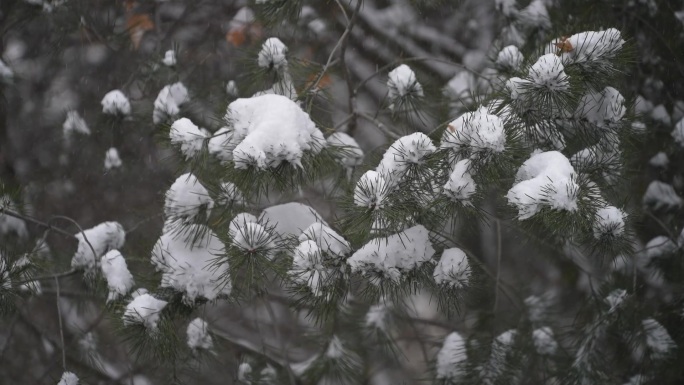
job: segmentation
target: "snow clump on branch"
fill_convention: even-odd
[[[112,90],[106,94],[103,98],[101,102],[103,109],[103,113],[113,115],[121,115],[125,116],[130,115],[131,111],[131,106],[129,101],[127,97],[119,90]]]
[[[379,277],[388,278],[396,283],[402,279],[404,274],[418,268],[431,259],[435,252],[429,239],[429,232],[423,225],[417,225],[399,233],[386,237],[373,239],[355,252],[347,261],[351,268],[352,272],[359,272],[371,277],[371,283],[378,285],[381,283]]]
[[[204,141],[208,137],[190,119],[182,118],[175,121],[172,125],[169,134],[170,140],[172,144],[179,145],[182,152],[186,159],[189,159],[193,157],[201,151]]]
[[[210,229],[203,225],[189,225],[182,233],[164,233],[157,241],[153,248],[151,261],[157,270],[163,273],[160,286],[174,289],[184,294],[183,301],[188,304],[192,304],[198,298],[204,298],[210,301],[221,295],[229,295],[232,289],[229,277],[228,262],[222,261],[219,265],[215,264],[216,258],[225,254],[225,247],[219,239]]]
[[[179,220],[186,220],[191,221],[197,218],[203,210],[208,217],[214,204],[207,190],[193,174],[187,173],[178,177],[166,193],[164,211],[167,222],[170,224]]]
[[[452,332],[445,339],[442,347],[437,355],[436,370],[437,379],[441,379],[448,380],[455,383],[465,374],[465,364],[467,359],[465,341],[461,335],[456,332]]]
[[[149,294],[145,293],[135,297],[127,306],[123,316],[124,325],[141,324],[151,332],[153,333],[158,331],[158,323],[160,318],[160,314],[167,304],[167,302],[156,298]]]
[[[456,288],[461,288],[467,285],[468,277],[470,269],[467,256],[460,248],[451,248],[443,251],[442,256],[434,271],[433,276],[436,283],[440,285],[450,286]]]
[[[207,322],[200,318],[196,318],[189,323],[186,331],[187,337],[187,344],[190,349],[194,351],[201,350],[211,350],[213,347],[213,341],[211,336],[208,332],[208,326]]]
[[[109,292],[107,302],[113,301],[125,295],[131,290],[134,285],[133,277],[129,271],[125,260],[121,253],[117,250],[109,250],[101,259],[100,267],[107,282]]]
[[[73,257],[71,263],[72,268],[77,269],[84,269],[91,270],[97,267],[102,256],[109,251],[123,247],[125,240],[125,232],[122,226],[116,222],[105,222],[75,235],[79,243],[76,252]]]
[[[400,104],[403,97],[410,97],[416,98],[424,96],[422,85],[417,81],[416,76],[409,66],[402,64],[389,73],[389,78],[387,83],[388,91],[388,98],[391,103],[389,107],[392,111],[395,107],[395,104]]]
[[[522,220],[530,218],[540,211],[544,205],[554,209],[572,211],[577,210],[577,195],[579,187],[575,181],[575,172],[569,160],[561,153],[557,151],[548,151],[550,152],[535,153],[521,166],[516,175],[516,183],[508,192],[506,196],[510,204],[518,208],[518,218]]]
[[[474,112],[468,112],[463,114],[458,118],[450,123],[442,136],[441,147],[451,149],[458,152],[469,149],[474,155],[484,151],[489,151],[499,153],[505,150],[506,139],[502,120],[497,115],[489,114],[488,109],[483,106]]]
[[[229,105],[224,118],[230,127],[216,134],[225,134],[226,137],[214,142],[210,142],[210,151],[223,160],[232,160],[236,168],[243,169],[252,166],[262,170],[276,167],[286,161],[297,167],[302,167],[301,161],[305,151],[315,154],[319,153],[326,144],[323,135],[310,118],[296,103],[284,96],[272,94],[268,94],[249,98],[238,99]],[[232,155],[223,154],[228,151],[232,151]]]
[[[159,124],[170,118],[179,114],[181,106],[189,101],[189,96],[187,88],[180,82],[179,82],[165,86],[159,93],[154,103],[153,118],[154,124]]]

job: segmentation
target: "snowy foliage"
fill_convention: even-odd
[[[165,66],[172,67],[170,66],[175,66],[177,62],[176,59],[176,54],[174,50],[167,50],[165,53],[163,60],[162,58],[162,62]]]
[[[215,149],[229,140],[228,147],[233,147],[232,158],[236,168],[245,168],[252,166],[261,169],[273,168],[285,161],[297,167],[302,167],[302,160],[305,150],[316,155],[325,145],[325,139],[308,115],[296,103],[285,97],[278,95],[264,95],[255,97],[239,99],[229,104],[224,120],[229,123],[231,133],[229,138],[215,144]],[[221,150],[214,150],[215,154]]]
[[[199,215],[203,212],[208,216],[214,205],[214,203],[206,189],[192,173],[179,176],[166,193],[165,200],[164,211],[167,221],[173,222],[178,220],[187,221],[198,219]]]
[[[457,163],[451,173],[448,181],[444,187],[444,194],[454,201],[467,201],[476,191],[477,185],[475,182],[471,173],[471,159],[463,159]]]
[[[616,56],[621,49],[625,42],[622,38],[619,30],[611,28],[604,31],[592,31],[582,32],[563,39],[557,39],[551,42],[547,48],[547,53],[556,53],[560,52],[560,57],[565,65],[576,63],[585,63],[609,60]]]
[[[188,324],[186,333],[187,335],[187,346],[194,351],[201,349],[204,350],[211,350],[213,347],[213,341],[208,332],[208,326],[207,322],[200,318],[196,318]]]
[[[162,123],[167,120],[179,114],[181,106],[190,100],[187,88],[180,82],[179,82],[165,86],[159,93],[154,103],[153,118],[153,122],[156,124]]]
[[[288,50],[287,46],[278,38],[273,37],[266,40],[263,44],[261,50],[258,55],[258,63],[259,67],[267,69],[273,68],[277,70],[281,70],[287,68],[287,59],[286,57]]]
[[[121,115],[125,116],[130,115],[131,111],[131,106],[129,101],[127,97],[119,90],[112,90],[106,94],[103,98],[101,102],[102,108],[103,106],[102,112],[106,114],[115,115]]]
[[[225,253],[225,247],[214,232],[202,225],[190,225],[183,233],[175,232],[162,234],[153,247],[151,261],[157,270],[162,273],[161,287],[172,288],[183,294],[183,301],[191,305],[198,298],[213,300],[222,295],[229,295],[232,288],[228,273],[229,269],[228,263],[224,261],[219,265],[215,265],[215,260]]]
[[[71,265],[74,268],[91,270],[98,267],[101,257],[111,250],[119,249],[124,246],[125,238],[125,233],[123,228],[118,222],[104,222],[90,229],[85,230],[75,235],[78,242],[77,250],[72,258]]]
[[[107,150],[105,156],[104,167],[107,171],[113,168],[117,168],[121,166],[122,162],[119,156],[118,150],[116,148],[112,147]]]
[[[643,204],[656,210],[672,210],[670,209],[681,207],[684,202],[681,197],[678,196],[672,185],[657,180],[650,183],[642,199]]]
[[[510,45],[505,47],[498,53],[496,61],[497,67],[508,70],[515,71],[519,70],[523,62],[524,57],[520,51],[516,46]]]
[[[554,355],[558,348],[558,344],[555,340],[553,330],[549,327],[542,327],[533,331],[533,342],[536,350],[538,354],[543,355]]]
[[[564,73],[564,67],[559,57],[554,54],[547,54],[540,57],[537,61],[529,70],[529,77],[536,86],[547,89],[549,91],[563,91],[568,90],[569,86],[568,76]],[[534,2],[538,2],[541,0],[537,0]]]
[[[321,251],[332,256],[340,258],[348,254],[351,250],[351,245],[339,234],[324,224],[319,222],[311,224],[307,229],[305,229],[299,237],[299,241],[302,242],[309,240],[313,241],[319,247]]]
[[[65,371],[57,385],[78,385],[79,383],[79,379],[75,374],[71,372]]]
[[[126,262],[121,253],[117,250],[109,250],[101,259],[100,265],[103,275],[106,279],[109,291],[107,302],[116,300],[125,295],[131,290],[134,285],[133,277],[129,271]]]
[[[594,235],[597,239],[607,236],[619,236],[624,232],[625,222],[624,224],[625,213],[621,210],[613,206],[608,206],[598,210],[593,227]]]
[[[71,138],[74,133],[86,135],[90,135],[91,132],[87,124],[83,118],[79,115],[77,111],[67,111],[66,121],[63,124],[63,132],[64,136],[67,140]]]
[[[555,151],[534,153],[521,167],[516,174],[516,183],[507,193],[508,202],[517,207],[519,219],[523,220],[532,217],[545,206],[558,210],[573,211],[577,209],[577,198],[578,186],[574,180],[575,172],[569,161],[562,153]]]
[[[677,346],[668,332],[659,322],[652,318],[649,318],[642,321],[642,325],[644,329],[646,340],[645,342],[651,353],[654,359],[659,359],[663,358]]]
[[[443,251],[442,256],[434,271],[433,276],[436,283],[441,285],[450,286],[456,288],[462,288],[468,284],[468,276],[470,269],[466,254],[461,249],[455,248],[451,248]]]
[[[452,381],[457,383],[460,378],[465,374],[465,364],[467,359],[465,341],[459,333],[453,332],[447,336],[437,356],[436,369],[436,375],[438,379],[443,379]]]
[[[389,91],[388,96],[390,103],[389,109],[394,109],[396,104],[400,104],[403,98],[410,97],[418,98],[423,96],[423,89],[421,84],[417,81],[416,76],[409,66],[402,64],[390,72],[387,86]]]
[[[599,127],[609,126],[620,121],[624,116],[626,112],[625,101],[624,97],[615,89],[611,87],[607,87],[599,93],[594,93],[590,92],[583,96],[574,115],[580,117]]]
[[[361,165],[363,161],[364,153],[354,138],[342,132],[335,132],[326,139],[328,146],[332,148],[336,147],[340,149],[339,162],[346,167],[355,167]]]
[[[166,307],[167,302],[156,298],[149,294],[143,294],[134,298],[127,306],[123,316],[123,320],[125,325],[141,324],[153,333],[157,331],[161,311]]]
[[[379,278],[384,278],[398,282],[409,272],[421,266],[432,258],[435,251],[429,239],[429,234],[427,229],[421,225],[410,228],[400,233],[383,238],[377,238],[372,240],[359,249],[346,261],[351,268],[352,272],[359,272],[371,278],[371,283],[380,284]]]
[[[376,170],[380,174],[393,186],[403,178],[408,168],[412,165],[419,165],[425,163],[425,157],[435,152],[436,148],[429,137],[421,133],[416,133],[399,138],[386,150]]]
[[[354,205],[371,208],[379,208],[383,206],[385,199],[390,191],[390,187],[385,178],[381,173],[370,170],[363,174],[357,183],[354,192]]]
[[[486,107],[481,107],[474,112],[469,112],[465,113],[449,124],[443,135],[441,143],[441,147],[451,149],[458,153],[468,150],[475,156],[481,152],[491,152],[498,153],[504,151],[506,142],[503,121],[496,115],[490,114]]]
[[[203,144],[207,137],[192,121],[186,118],[182,118],[177,120],[171,125],[171,129],[169,135],[171,143],[180,146],[180,149],[186,158],[192,158],[202,150]]]

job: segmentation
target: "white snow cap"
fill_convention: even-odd
[[[611,87],[607,87],[599,93],[589,92],[582,97],[574,116],[586,119],[591,123],[601,127],[607,126],[620,121],[626,113],[625,100],[618,90]]]
[[[134,285],[133,277],[129,271],[125,260],[121,253],[117,250],[109,250],[101,259],[101,263],[100,264],[102,272],[107,282],[109,291],[107,302],[119,299],[120,297],[124,296],[131,290]]]
[[[121,166],[122,162],[119,156],[118,150],[116,148],[112,147],[106,151],[105,157],[104,166],[106,170],[109,170],[113,168],[117,168]]]
[[[233,97],[237,97],[239,95],[239,91],[236,82],[233,80],[231,80],[227,82],[226,87],[226,92],[229,96]]]
[[[103,107],[103,113],[114,115],[130,115],[131,111],[130,103],[127,97],[119,90],[112,90],[105,95],[100,103]]]
[[[415,97],[421,97],[424,95],[422,85],[417,81],[416,76],[409,66],[402,64],[389,73],[389,78],[387,82],[388,92],[388,97],[391,103],[389,108],[393,110],[395,101],[408,95],[412,95]]]
[[[455,288],[461,288],[467,285],[468,276],[470,269],[466,254],[460,248],[451,248],[444,250],[441,258],[434,271],[433,276],[437,284],[449,286]]]
[[[236,228],[235,235],[232,240],[233,245],[247,252],[263,251],[270,259],[274,256],[276,249],[276,245],[274,241],[274,234],[272,229],[268,229],[260,223],[254,222],[247,222],[249,223],[239,224]]]
[[[273,67],[277,70],[283,69],[287,67],[287,59],[286,57],[288,50],[287,46],[282,41],[275,37],[271,37],[264,42],[258,56],[258,63],[259,67],[268,69]]]
[[[188,89],[180,82],[178,82],[173,84],[165,86],[159,93],[154,103],[153,118],[154,124],[159,124],[170,118],[179,114],[180,110],[180,106],[189,101]]]
[[[166,193],[164,210],[167,221],[175,221],[181,219],[193,220],[199,215],[202,208],[206,209],[207,217],[214,205],[214,203],[206,189],[193,174],[187,173],[178,177]]]
[[[156,298],[149,294],[143,294],[134,298],[127,306],[123,316],[124,325],[141,324],[147,328],[151,332],[156,332],[158,329],[158,324],[161,312],[167,304],[167,302]]]
[[[595,217],[595,221],[593,225],[593,230],[596,240],[606,236],[616,237],[621,235],[624,231],[625,222],[624,221],[626,214],[621,210],[613,206],[608,206],[598,210]]]
[[[419,165],[424,163],[424,158],[437,150],[428,136],[422,133],[414,133],[398,139],[386,150],[381,161],[376,169],[376,171],[384,176],[393,186],[401,180],[410,165]]]
[[[207,138],[207,135],[202,131],[190,119],[182,118],[175,121],[171,126],[169,137],[172,144],[179,145],[182,152],[186,159],[189,159],[193,157],[201,151],[204,142]]]
[[[386,303],[382,302],[371,306],[366,314],[365,319],[365,327],[371,328],[378,329],[386,333],[388,329],[388,319],[390,315],[389,312],[390,306]]]
[[[559,53],[563,63],[566,65],[574,63],[582,63],[608,59],[613,58],[620,50],[625,42],[622,38],[620,31],[614,28],[603,31],[588,31],[575,34],[563,40],[562,38],[553,40],[546,48],[546,53]],[[558,45],[568,47],[565,49],[559,49]]]
[[[12,79],[14,77],[14,73],[10,67],[8,66],[0,59],[0,78],[8,79]]]
[[[340,148],[339,163],[346,167],[353,167],[361,165],[363,162],[364,153],[354,138],[345,133],[339,132],[335,132],[326,139],[327,143],[329,147],[336,147]]]
[[[458,152],[465,148],[469,149],[476,154],[482,151],[502,152],[505,147],[506,139],[502,120],[497,115],[489,114],[488,109],[482,106],[474,112],[469,112],[465,113],[449,124],[442,137],[441,148],[451,148]]]
[[[238,370],[238,380],[249,384],[250,383],[252,382],[252,372],[253,370],[250,364],[246,362],[243,362],[239,365]]]
[[[165,53],[163,60],[162,58],[162,63],[166,66],[175,66],[177,62],[176,58],[176,54],[174,50],[167,50]]]
[[[243,194],[237,187],[234,183],[230,182],[223,182],[220,186],[220,190],[217,197],[216,202],[217,204],[225,206],[241,205],[245,205],[245,199]]]
[[[572,211],[577,210],[577,194],[579,187],[574,180],[575,172],[569,160],[561,153],[557,151],[534,153],[520,168],[516,175],[516,183],[508,192],[506,196],[510,204],[515,205],[518,209],[518,219],[523,220],[531,217],[541,210],[544,205],[554,209]]]
[[[109,251],[123,247],[125,240],[125,232],[122,226],[117,222],[105,222],[75,235],[79,242],[77,250],[72,259],[71,264],[72,268],[89,270],[97,267],[102,256]],[[92,254],[94,249],[95,255]]]
[[[284,96],[271,94],[254,97],[238,99],[229,104],[224,119],[231,125],[232,135],[228,139],[231,146],[235,143],[232,160],[235,164],[235,168],[246,168],[251,165],[261,169],[273,168],[280,165],[282,161],[287,161],[296,166],[302,167],[301,160],[306,150],[316,155],[326,145],[323,135],[310,118],[308,114],[301,109],[298,104]]]
[[[431,259],[435,251],[429,239],[429,232],[423,225],[417,225],[399,233],[382,238],[373,239],[355,252],[347,261],[351,268],[352,272],[360,272],[366,275],[374,273],[397,282],[402,278],[402,273],[408,272],[419,267]],[[381,283],[376,277],[371,277],[371,282],[375,284]]]
[[[450,380],[453,382],[457,381],[465,372],[465,368],[464,366],[467,360],[467,355],[465,341],[461,335],[457,332],[453,332],[447,336],[437,356],[436,369],[437,378],[440,379]]]
[[[77,111],[72,110],[67,112],[66,120],[63,124],[63,134],[65,138],[69,139],[73,133],[77,133],[90,136],[91,132],[87,124],[83,118],[79,115]]]
[[[191,305],[198,298],[204,298],[210,301],[215,299],[220,295],[229,295],[232,288],[229,278],[229,266],[226,260],[217,263],[216,259],[225,254],[225,246],[213,232],[205,226],[196,224],[185,227],[183,233],[164,233],[157,241],[152,251],[151,261],[157,270],[163,273],[160,286],[172,288],[184,294],[183,301]]]
[[[314,241],[317,246],[324,252],[336,257],[340,258],[347,254],[351,251],[351,247],[348,241],[343,238],[342,236],[326,225],[319,222],[315,222],[305,229],[299,237],[299,241],[302,242],[309,240]]]
[[[684,147],[684,118],[682,118],[675,126],[674,130],[672,131],[671,135],[674,139],[676,143],[683,147]]]
[[[208,143],[208,149],[211,154],[215,156],[224,164],[233,161],[233,151],[242,139],[242,138],[235,134],[233,129],[226,127],[222,127],[213,134]]]
[[[239,231],[249,223],[258,223],[258,218],[252,214],[246,213],[240,213],[235,216],[231,221],[229,225],[229,234],[231,238],[235,238]]]
[[[517,47],[513,45],[510,45],[503,48],[498,54],[496,61],[496,65],[500,68],[511,70],[519,70],[521,66],[524,59],[523,55]]]
[[[61,378],[57,385],[78,385],[79,383],[79,379],[73,372],[64,371]]]
[[[471,159],[463,159],[456,163],[454,169],[450,175],[448,182],[444,186],[444,194],[446,195],[454,201],[458,202],[467,201],[476,191],[477,186],[471,174]]]
[[[667,331],[659,322],[652,318],[649,318],[642,321],[642,325],[644,329],[646,337],[646,344],[650,351],[653,358],[658,359],[664,358],[670,351],[676,348],[676,344]]]
[[[552,53],[541,56],[529,70],[529,77],[534,84],[540,87],[545,88],[550,91],[566,91],[569,87],[568,77],[564,71],[564,67],[560,58],[556,55]]]
[[[326,282],[329,275],[329,271],[323,264],[323,258],[322,251],[314,241],[310,240],[305,240],[298,245],[294,252],[292,266],[288,273],[295,282],[303,285],[307,285],[311,290],[313,294],[317,296],[322,294],[322,287]]]
[[[645,247],[646,254],[649,260],[653,258],[657,258],[662,256],[668,254],[675,252],[678,248],[677,244],[670,239],[669,237],[665,236],[657,236],[648,242]]]
[[[322,216],[314,209],[310,206],[297,202],[290,202],[285,204],[275,205],[267,208],[263,210],[259,217],[259,222],[275,226],[275,231],[283,237],[292,236],[298,236],[311,225],[316,222],[327,225]]]
[[[213,347],[213,341],[211,336],[208,332],[208,326],[207,322],[200,318],[196,318],[188,324],[187,331],[187,343],[188,347],[194,351],[201,349],[206,350],[211,350]]]
[[[533,331],[533,342],[536,350],[538,354],[543,355],[552,355],[556,353],[558,345],[554,338],[554,333],[550,327],[541,327]]]
[[[547,29],[551,27],[551,21],[546,7],[545,0],[533,0],[528,6],[519,12],[519,20],[522,25],[531,28],[538,28]]]
[[[370,169],[363,174],[357,183],[354,192],[354,205],[371,208],[375,207],[380,208],[384,203],[385,198],[390,193],[390,188],[388,183],[383,175]]]
[[[668,210],[675,208],[681,207],[684,202],[681,197],[678,196],[672,185],[657,180],[650,183],[643,197],[642,201],[645,206],[651,207],[655,210],[665,209]]]

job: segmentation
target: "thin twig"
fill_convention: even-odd
[[[362,112],[355,112],[355,115],[363,118],[375,124],[377,127],[379,129],[385,134],[391,138],[396,140],[400,138],[401,136],[388,129],[381,121],[366,113]]]
[[[27,216],[5,208],[0,208],[0,213],[14,217],[34,224],[47,229],[61,234],[71,238],[75,238],[75,235],[68,232],[60,228],[55,227],[49,224],[36,219],[32,217]]]
[[[501,232],[500,223],[498,219],[496,219],[495,224],[496,224],[497,246],[497,263],[496,280],[494,296],[493,314],[496,314],[498,303],[498,296],[501,267],[501,256],[502,252],[501,247]]]
[[[66,373],[67,368],[66,365],[66,354],[64,338],[64,333],[62,319],[60,301],[60,286],[59,279],[55,276],[56,292],[56,301],[58,316],[60,336],[61,341],[62,359],[62,363],[63,369]]]

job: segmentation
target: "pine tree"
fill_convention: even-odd
[[[50,383],[151,383],[138,373],[152,374],[162,383],[191,383],[204,373],[230,373],[224,382],[250,385],[404,383],[465,384],[614,384],[678,383],[680,377],[682,294],[681,178],[675,164],[684,143],[684,109],[676,97],[681,87],[682,57],[644,62],[648,42],[665,54],[682,41],[681,11],[668,10],[666,2],[495,0],[493,43],[485,49],[461,46],[419,20],[418,11],[428,15],[452,8],[443,1],[299,1],[261,0],[242,2],[225,29],[225,41],[243,49],[240,76],[228,82],[195,71],[183,50],[168,37],[151,41],[152,30],[180,28],[151,17],[150,5],[127,1],[118,11],[127,27],[105,24],[80,1],[28,1],[17,9],[59,24],[85,13],[75,24],[85,38],[102,40],[111,50],[156,51],[143,62],[121,60],[120,66],[135,75],[103,91],[95,114],[64,111],[62,147],[71,148],[96,140],[107,173],[123,172],[132,139],[126,132],[146,126],[177,172],[160,193],[160,211],[136,225],[124,225],[112,218],[88,227],[59,214],[44,222],[33,215],[24,191],[3,183],[0,224],[4,239],[0,262],[0,315],[10,320],[0,359],[10,345],[14,324],[21,323],[60,358],[60,376]],[[26,318],[31,300],[48,296],[56,309],[57,339],[51,339]],[[644,9],[677,32],[665,40],[642,15]],[[644,152],[661,151],[649,161],[660,180],[644,183]],[[137,227],[157,218],[154,236],[136,237]],[[20,81],[2,61],[0,73],[7,85]],[[369,132],[380,133],[388,142],[373,150]],[[100,29],[121,32],[110,39],[101,37]],[[369,59],[385,64],[368,71]],[[609,13],[623,6],[623,19]],[[45,258],[48,243],[55,257]],[[123,349],[105,347],[113,340]],[[66,299],[74,292],[85,300]],[[97,327],[106,319],[108,332]]]

